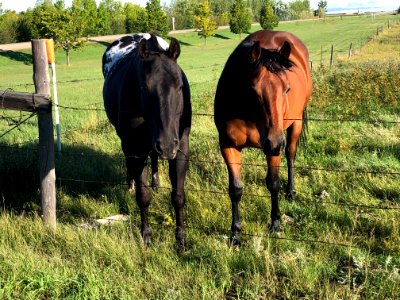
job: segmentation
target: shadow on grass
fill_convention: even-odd
[[[112,156],[94,150],[85,146],[64,146],[62,156],[56,155],[56,182],[57,196],[66,196],[73,199],[77,199],[76,205],[67,205],[63,207],[62,201],[57,200],[57,210],[70,216],[82,218],[89,217],[89,211],[85,213],[85,208],[80,205],[78,200],[82,197],[90,198],[101,202],[104,195],[117,202],[121,213],[126,213],[128,209],[125,196],[126,192],[124,160],[123,156]],[[2,143],[0,147],[0,188],[2,200],[2,208],[20,214],[35,212],[40,213],[41,208],[39,167],[38,166],[38,144],[26,144],[21,147],[15,147]]]
[[[99,44],[104,46],[107,47],[112,44],[111,43],[111,42],[100,41],[94,40],[89,39],[90,42]]]
[[[8,51],[4,51],[0,50],[0,56],[2,56],[10,59],[13,60],[24,63],[26,65],[32,65],[33,61],[33,59],[32,54],[23,52]]]
[[[180,45],[188,46],[192,46],[192,44],[186,42],[182,42],[184,41],[178,39]],[[167,37],[166,39],[170,41],[171,41],[172,37]]]
[[[231,39],[229,37],[219,34],[214,34],[213,37],[214,37],[226,40]]]

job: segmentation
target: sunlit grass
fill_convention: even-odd
[[[105,45],[93,44],[78,52],[71,52],[71,67],[66,67],[63,53],[57,52],[57,69],[61,118],[63,153],[56,156],[58,228],[56,234],[44,231],[41,220],[37,162],[37,122],[35,118],[1,139],[0,180],[2,201],[0,223],[0,299],[11,299],[219,299],[395,299],[399,294],[400,242],[399,209],[375,209],[370,207],[392,208],[400,206],[400,146],[398,61],[380,63],[378,58],[364,64],[364,54],[375,52],[374,57],[390,57],[398,36],[398,29],[386,30],[377,40],[366,45],[353,56],[354,65],[347,64],[346,52],[350,41],[369,37],[378,26],[397,16],[378,16],[375,22],[365,16],[303,22],[283,23],[277,29],[295,32],[306,42],[314,62],[319,63],[321,47],[329,50],[332,43],[343,53],[333,68],[328,69],[329,59],[323,55],[323,67],[313,74],[315,88],[309,111],[309,118],[331,120],[326,122],[310,121],[307,147],[299,150],[296,165],[297,200],[293,202],[280,201],[284,230],[280,240],[268,234],[270,207],[269,193],[265,186],[266,164],[262,152],[251,148],[243,151],[242,179],[244,184],[244,194],[241,205],[243,232],[243,243],[240,249],[228,247],[228,240],[231,217],[226,168],[219,152],[217,135],[212,116],[194,116],[190,143],[191,154],[186,186],[186,218],[188,238],[188,252],[178,255],[175,248],[173,209],[171,205],[167,163],[160,162],[161,190],[153,194],[150,215],[154,238],[152,247],[145,249],[140,241],[138,209],[125,183],[125,168],[119,140],[102,110],[102,89],[101,58]],[[182,44],[182,55],[178,60],[190,80],[194,113],[213,114],[213,99],[218,78],[228,55],[239,42],[238,37],[225,30],[207,41],[207,45],[194,33],[177,36]],[[32,66],[0,54],[1,90],[10,87],[20,91],[34,91],[31,85],[18,85],[32,82]],[[111,227],[93,227],[93,220],[121,212],[128,214],[131,221]],[[284,158],[281,170],[282,185],[288,181]],[[3,116],[19,117],[19,112],[3,111]],[[10,129],[8,123],[1,121],[0,132]],[[377,87],[379,92],[378,98],[372,93]],[[354,120],[350,122],[341,122],[337,119]]]

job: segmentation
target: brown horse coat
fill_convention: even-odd
[[[239,204],[242,193],[242,184],[240,180],[241,150],[246,147],[262,148],[267,157],[268,167],[266,182],[268,188],[271,193],[272,204],[271,215],[272,221],[271,228],[275,231],[280,231],[278,200],[278,195],[280,186],[279,175],[279,168],[281,157],[281,150],[285,149],[288,162],[289,177],[286,192],[289,199],[294,198],[295,194],[293,178],[293,168],[297,142],[302,130],[303,122],[302,116],[311,95],[312,84],[308,52],[304,44],[293,34],[286,32],[262,30],[249,35],[244,41],[239,44],[228,59],[218,83],[215,99],[215,123],[218,130],[221,152],[227,164],[229,176],[229,192],[231,197],[233,218],[232,227],[233,238],[237,240],[241,229],[239,211]],[[287,130],[285,147],[284,130]]]

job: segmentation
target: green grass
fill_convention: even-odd
[[[119,140],[106,119],[102,106],[101,56],[106,46],[94,43],[80,51],[71,53],[71,67],[66,67],[63,53],[57,52],[57,68],[59,103],[66,107],[98,108],[98,111],[61,109],[63,140],[63,155],[56,156],[58,225],[56,234],[45,231],[41,223],[37,160],[37,122],[35,117],[0,139],[0,156],[2,205],[0,219],[0,299],[193,299],[396,299],[400,293],[400,241],[399,210],[375,209],[370,207],[400,207],[400,138],[398,56],[391,59],[393,51],[400,51],[397,41],[400,27],[395,27],[364,47],[348,62],[346,54],[349,44],[371,36],[375,30],[398,16],[378,16],[374,23],[366,16],[306,22],[282,23],[278,29],[292,31],[309,46],[312,60],[320,65],[321,46],[328,51],[333,43],[337,51],[334,68],[328,69],[329,55],[323,55],[322,67],[312,75],[315,86],[309,109],[309,118],[338,120],[346,119],[352,122],[324,122],[310,121],[307,147],[300,150],[296,164],[297,200],[291,203],[282,199],[280,203],[284,224],[283,240],[268,235],[270,200],[264,184],[266,164],[261,152],[254,149],[244,149],[243,181],[245,186],[241,208],[243,220],[243,246],[239,249],[229,248],[230,201],[227,195],[227,173],[218,149],[217,135],[211,116],[194,116],[190,143],[191,159],[186,185],[187,201],[188,252],[178,255],[175,250],[173,211],[169,199],[169,189],[165,188],[153,194],[150,218],[153,228],[154,242],[151,248],[143,248],[139,233],[139,219],[136,204],[124,185],[125,170]],[[238,37],[225,30],[207,41],[207,45],[194,33],[177,35],[182,44],[182,54],[178,61],[188,76],[191,85],[194,113],[212,113],[216,83],[228,55],[239,42]],[[0,53],[1,90],[12,88],[18,91],[33,92],[30,52]],[[129,212],[130,221],[111,227],[89,228],[94,219],[105,217],[120,212]],[[20,119],[20,112],[3,111],[0,132],[6,132],[12,119]],[[162,187],[169,187],[166,163],[161,161],[160,175]],[[286,184],[287,172],[284,166],[281,171],[282,183]],[[373,122],[357,122],[353,120],[369,120]],[[329,196],[321,197],[324,190]]]

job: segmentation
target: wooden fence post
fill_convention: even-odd
[[[323,48],[321,44],[320,60],[320,66],[324,65],[323,64]]]
[[[331,49],[330,64],[331,67],[333,64],[333,57],[334,47],[332,43]]]
[[[55,232],[56,226],[56,208],[55,185],[55,168],[53,123],[51,109],[50,112],[45,112],[39,111],[38,114],[39,140],[39,162],[41,186],[41,200],[43,219],[44,224],[48,226]],[[32,40],[33,68],[33,76],[35,87],[35,93],[38,94],[50,95],[50,81],[45,41],[43,40]]]
[[[349,51],[348,58],[349,60],[352,56],[352,43],[350,43]]]

